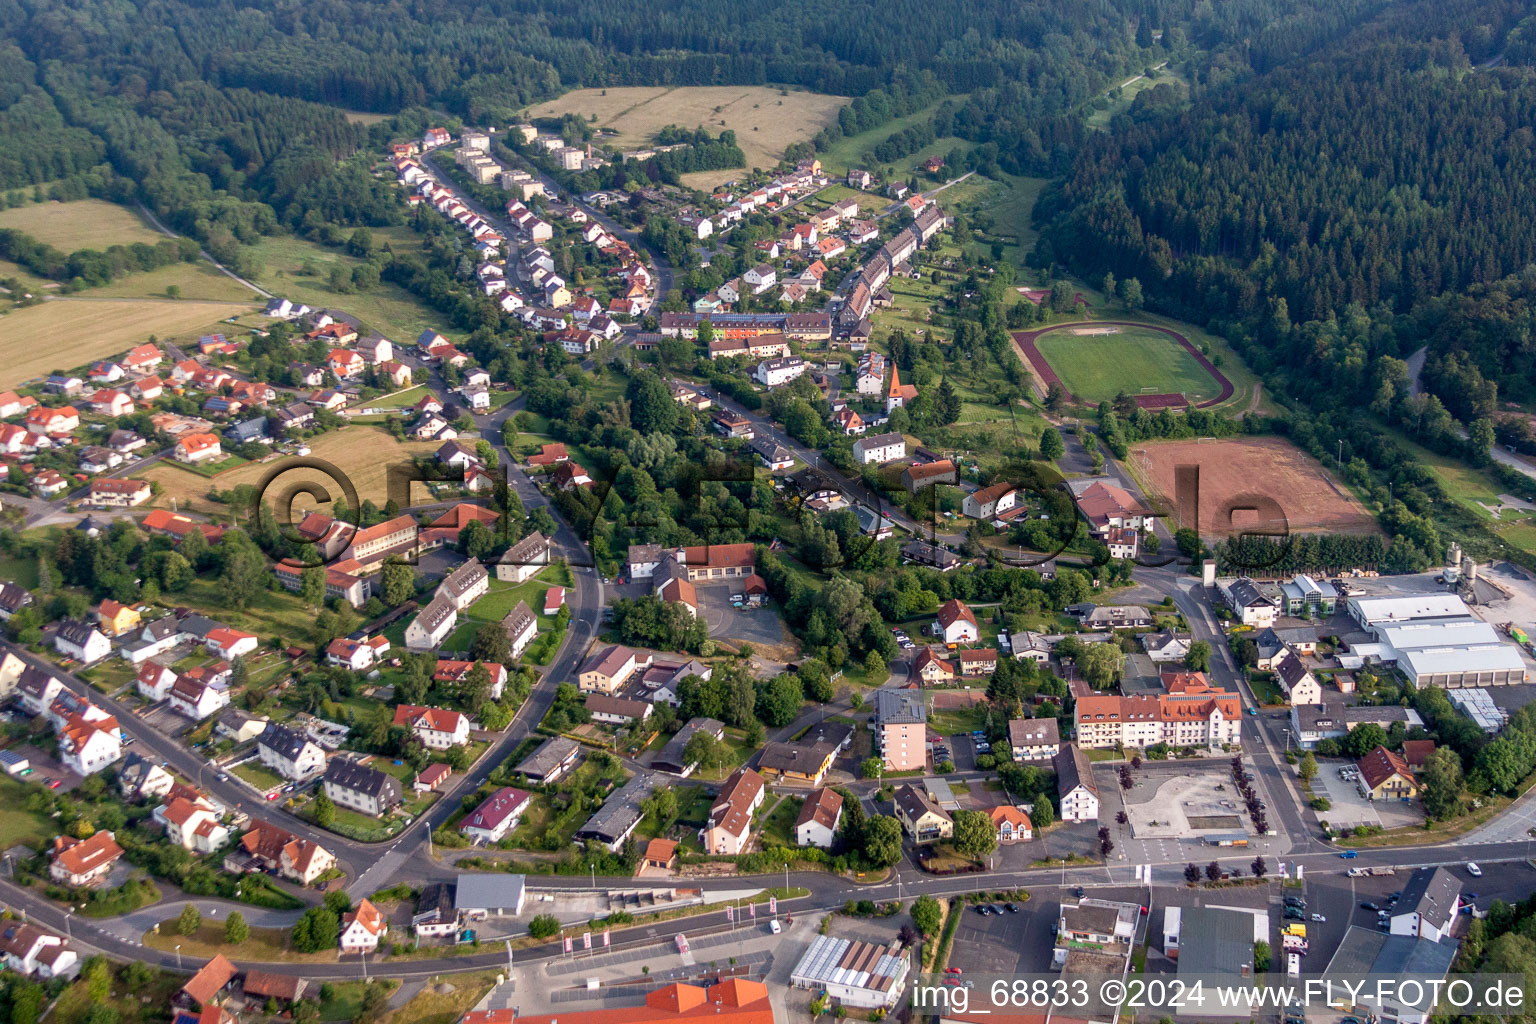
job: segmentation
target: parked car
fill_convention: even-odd
[[[1317,913],[1311,913],[1310,918],[1311,922],[1326,923],[1326,918],[1324,915]]]
[[[1360,904],[1361,909],[1372,911],[1380,911],[1382,908],[1375,903],[1370,901],[1367,901]]]
[[[1080,885],[1073,888],[1072,892],[1075,897],[1081,899],[1085,897],[1085,890]]]
[[[1468,862],[1466,868],[1469,874],[1474,877],[1482,877],[1482,872],[1479,866],[1473,862]]]

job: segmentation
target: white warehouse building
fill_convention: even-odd
[[[1415,687],[1437,686],[1448,689],[1518,684],[1527,681],[1527,666],[1517,646],[1502,639],[1492,625],[1475,617],[1460,598],[1446,593],[1399,597],[1351,597],[1348,603],[1349,614],[1377,642],[1356,645],[1339,660],[1347,668],[1373,661],[1395,664]]]

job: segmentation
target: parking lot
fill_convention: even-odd
[[[696,584],[700,604],[699,615],[704,622],[711,638],[729,640],[767,646],[779,645],[785,642],[786,637],[779,615],[770,605],[757,608],[737,608],[732,605],[731,596],[739,594],[741,583]]]
[[[1050,970],[1052,950],[1059,916],[1060,900],[1057,890],[1044,891],[1031,889],[1031,899],[1015,904],[1019,909],[1017,913],[983,916],[974,905],[965,905],[948,962],[969,974],[1004,975],[1023,973],[1042,973]]]
[[[1354,780],[1342,778],[1338,773],[1338,766],[1334,764],[1320,764],[1318,775],[1313,779],[1312,786],[1314,793],[1325,796],[1331,804],[1330,810],[1317,812],[1319,819],[1337,827],[1352,827],[1360,825],[1381,825],[1382,821],[1375,804],[1363,796]]]

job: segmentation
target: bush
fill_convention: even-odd
[[[533,918],[529,923],[529,935],[536,939],[542,939],[550,937],[560,932],[560,923],[554,915],[548,914],[542,914]]]
[[[1315,810],[1321,812],[1327,811],[1331,809],[1331,803],[1327,798],[1318,796],[1313,798],[1310,802],[1310,806]]]

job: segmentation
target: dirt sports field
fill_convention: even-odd
[[[836,117],[848,98],[797,91],[782,92],[772,86],[720,86],[712,87],[633,87],[577,90],[530,109],[529,117],[557,117],[574,112],[586,120],[595,115],[594,127],[612,128],[620,134],[606,139],[628,150],[650,145],[656,132],[668,125],[706,128],[714,135],[725,129],[734,130],[749,167],[768,167],[779,161],[788,145],[809,139]],[[717,176],[722,172],[700,172]]]
[[[1072,400],[1093,404],[1112,399],[1121,392],[1134,396],[1139,406],[1152,409],[1185,406],[1187,395],[1200,409],[1218,405],[1233,397],[1234,385],[1185,336],[1163,327],[1136,322],[1090,321],[1064,324],[1013,334],[1016,344],[1043,385],[1059,384]]]
[[[1258,521],[1269,517],[1240,511],[1225,516],[1225,508],[1258,507],[1251,499],[1260,495],[1276,502],[1290,531],[1360,533],[1376,531],[1376,520],[1314,460],[1281,438],[1235,438],[1202,442],[1193,440],[1146,443],[1132,449],[1128,462],[1141,484],[1169,508],[1172,528],[1188,525],[1179,518],[1189,510],[1181,507],[1175,484],[1176,466],[1198,465],[1198,531],[1205,537],[1218,537],[1248,529],[1269,528],[1277,524]]]

